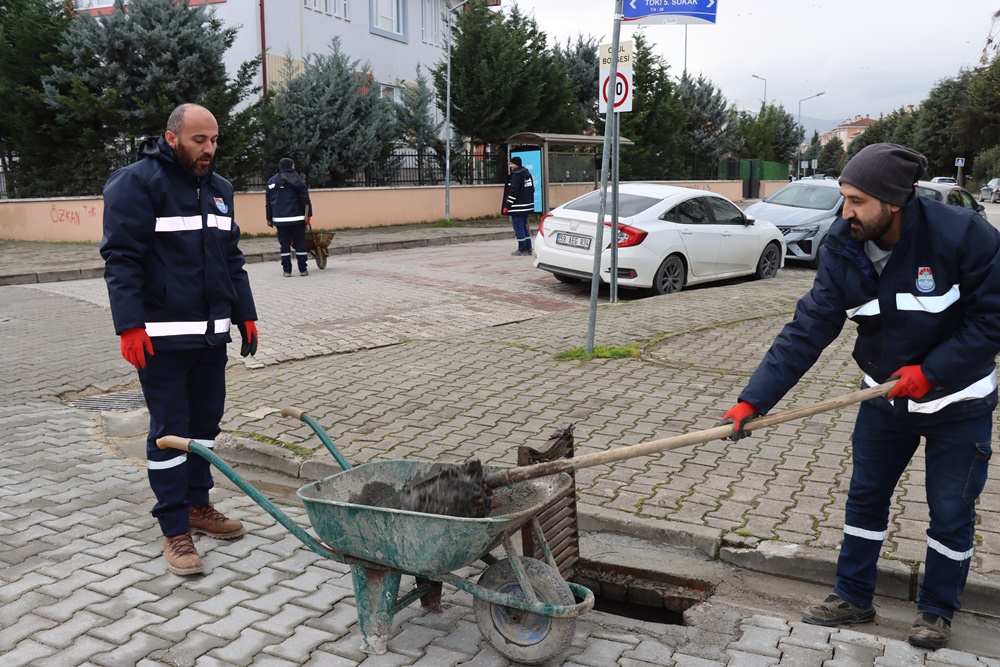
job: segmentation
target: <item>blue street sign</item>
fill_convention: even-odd
[[[624,0],[622,19],[634,23],[685,24],[695,24],[702,23],[715,24],[716,18],[717,0]]]

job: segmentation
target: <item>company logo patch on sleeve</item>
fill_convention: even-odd
[[[916,286],[919,291],[925,293],[931,292],[935,286],[934,278],[930,267],[919,267],[917,273]]]
[[[222,213],[228,213],[228,207],[225,203],[223,199],[219,197],[214,197],[214,201],[218,210]]]

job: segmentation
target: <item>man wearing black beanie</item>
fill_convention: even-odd
[[[909,642],[914,646],[935,649],[946,645],[966,581],[975,540],[975,504],[985,484],[991,451],[992,413],[998,403],[995,359],[1000,350],[1000,233],[976,212],[914,195],[914,183],[927,171],[926,157],[901,145],[882,143],[867,146],[847,163],[840,178],[844,207],[820,251],[820,263],[812,289],[798,303],[794,318],[780,333],[723,421],[733,424],[733,440],[750,435],[752,417],[769,412],[817,360],[824,349],[837,338],[848,318],[858,325],[853,356],[863,373],[862,386],[869,387],[899,378],[887,395],[860,404],[852,438],[852,471],[845,511],[843,538],[832,595],[801,612],[804,622],[827,626],[868,622],[875,617],[874,597],[880,552],[888,531],[891,499],[898,480],[924,439],[925,487],[930,516],[923,578]]]

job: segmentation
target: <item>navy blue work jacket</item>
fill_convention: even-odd
[[[916,423],[930,423],[989,413],[997,406],[996,356],[1000,350],[1000,233],[976,212],[914,196],[906,207],[902,234],[880,276],[864,251],[863,243],[850,238],[850,225],[842,218],[837,218],[821,251],[821,261],[811,290],[798,302],[793,320],[782,329],[740,397],[766,414],[818,360],[822,351],[839,335],[847,318],[858,324],[853,356],[864,373],[863,386],[883,383],[900,367],[919,364],[933,387],[921,400],[879,398],[872,401],[874,406]]]
[[[214,173],[215,162],[205,176],[198,178],[186,171],[163,137],[147,139],[140,148],[138,161],[113,173],[104,186],[104,232],[100,247],[116,334],[131,328],[145,328],[156,351],[213,347],[230,342],[230,325],[258,319],[239,243],[240,231],[234,220],[233,188],[227,180]]]
[[[276,226],[288,226],[305,222],[307,216],[311,216],[312,212],[310,199],[307,186],[302,178],[295,169],[291,168],[282,169],[268,181],[265,192],[266,219]]]

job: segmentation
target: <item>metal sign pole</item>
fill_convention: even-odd
[[[618,240],[619,188],[620,142],[620,125],[621,113],[614,111],[614,129],[612,167],[611,245],[610,278],[610,303],[616,303],[618,294]]]
[[[589,310],[586,350],[587,355],[593,354],[596,320],[597,303],[600,281],[600,269],[603,241],[603,225],[606,207],[609,172],[609,160],[612,149],[614,118],[615,85],[617,80],[617,58],[624,0],[616,0],[615,7],[610,70],[608,88],[608,101],[605,110],[606,122],[604,138],[601,172],[600,201],[596,224],[593,268]],[[599,105],[602,99],[599,90]]]

